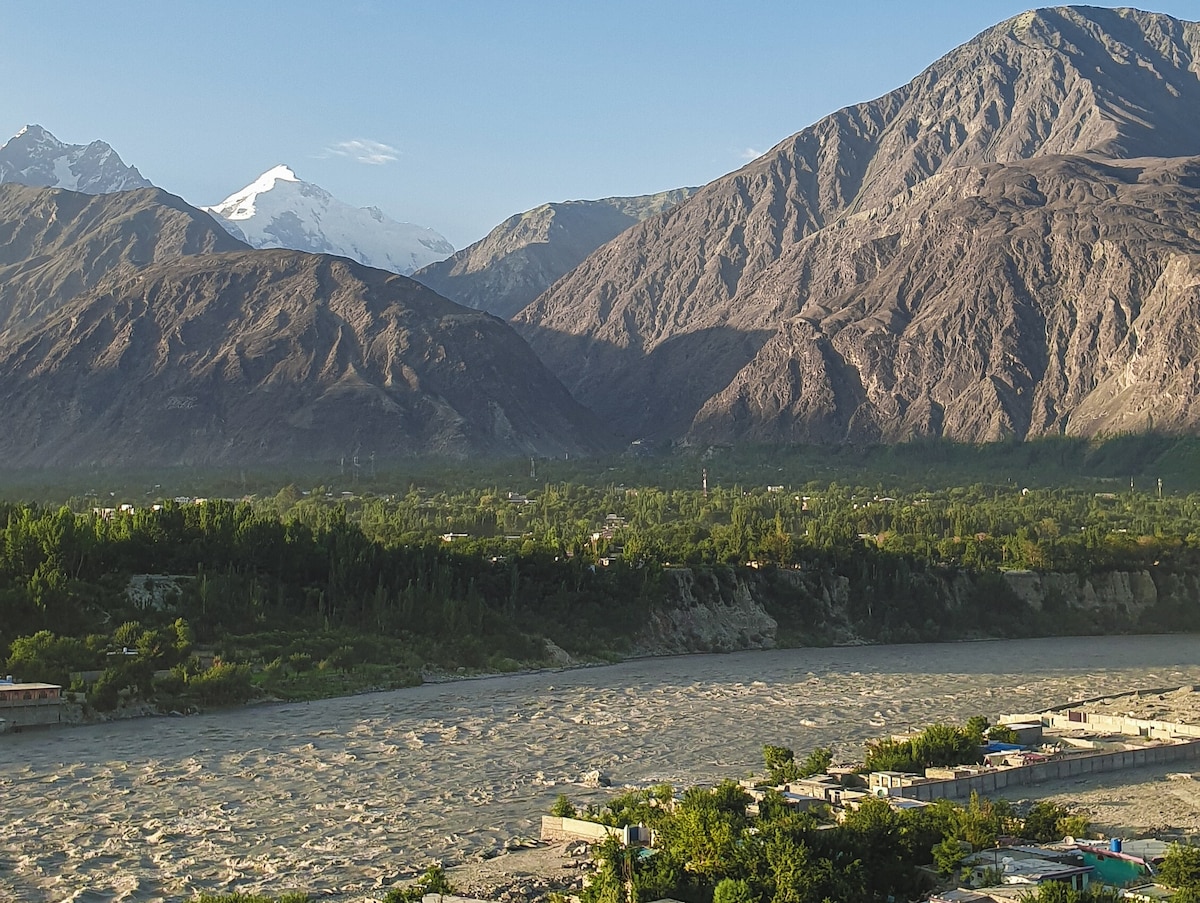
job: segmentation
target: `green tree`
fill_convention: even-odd
[[[769,744],[763,746],[763,755],[767,773],[767,782],[773,785],[778,785],[797,779],[801,776],[795,760],[794,752],[791,748]]]
[[[388,890],[384,897],[383,903],[418,903],[427,894],[455,895],[457,891],[449,881],[441,865],[433,865],[414,883],[405,887],[394,887]]]
[[[1172,843],[1158,871],[1159,880],[1170,887],[1178,889],[1200,889],[1200,848]]]
[[[748,882],[742,879],[724,878],[715,885],[713,896],[713,903],[756,903],[757,899]]]
[[[552,816],[559,817],[572,818],[576,817],[576,809],[567,796],[560,793],[551,808],[550,813]]]
[[[808,777],[819,774],[825,773],[832,763],[833,758],[831,749],[827,747],[817,747],[811,751],[799,768],[799,777]]]
[[[932,848],[934,863],[940,875],[944,878],[949,878],[957,872],[966,856],[960,842],[952,837],[946,837]]]

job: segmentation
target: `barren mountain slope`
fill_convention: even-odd
[[[418,270],[412,277],[456,302],[509,319],[583,260],[591,252],[641,220],[658,214],[688,198],[696,189],[684,188],[653,195],[546,204],[507,219],[479,241],[443,260]]]
[[[771,336],[726,387],[703,405],[690,429],[694,439],[781,441],[893,441],[938,434],[968,442],[1067,433],[1086,435],[1132,430],[1196,431],[1200,424],[1200,158],[1107,162],[1089,158],[1051,157],[1017,164],[962,168],[930,179],[885,207],[854,216],[803,241],[744,291],[744,306],[728,319],[735,332]]]
[[[768,275],[776,290],[809,299],[809,273],[781,268],[800,242],[850,215],[869,212],[933,175],[963,167],[1049,155],[1182,156],[1200,153],[1200,26],[1156,14],[1080,7],[1026,13],[989,30],[941,59],[909,84],[877,100],[840,111],[788,139],[752,164],[707,186],[684,203],[617,236],[516,316],[515,323],[540,355],[576,395],[629,435],[681,435],[709,400],[723,391],[781,324],[757,315],[756,306],[775,303],[755,286]],[[853,287],[863,274],[850,267],[839,274],[843,290]],[[864,266],[875,252],[868,246],[847,251]]]
[[[97,195],[0,183],[0,331],[26,328],[40,321],[70,299],[117,271],[127,271],[183,256],[241,249],[245,246],[228,235],[211,217],[157,188]]]
[[[462,308],[410,280],[337,258],[286,251],[246,251],[177,260],[108,279],[22,339],[0,348],[0,454],[8,467],[328,461],[351,455],[384,459],[415,454],[555,454],[592,448],[591,420],[507,325],[492,317]]]

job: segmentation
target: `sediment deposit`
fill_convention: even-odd
[[[197,891],[281,891],[289,888],[379,898],[398,876],[435,858],[451,863],[499,850],[514,836],[536,836],[540,818],[560,791],[579,803],[601,800],[608,791],[581,787],[581,775],[598,768],[617,786],[667,781],[682,785],[745,776],[760,766],[762,744],[781,741],[801,751],[829,743],[843,760],[856,757],[864,740],[937,720],[1025,711],[1129,688],[1200,684],[1200,646],[1192,636],[1021,640],[958,644],[802,649],[638,660],[608,667],[449,683],[313,703],[268,705],[186,718],[162,718],[27,732],[0,738],[0,793],[6,828],[0,839],[0,899],[20,901],[148,901],[186,899]]]

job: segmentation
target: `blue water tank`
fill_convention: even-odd
[[[1122,839],[1115,837],[1110,840],[1110,848],[1111,852],[1118,853],[1122,852]]]

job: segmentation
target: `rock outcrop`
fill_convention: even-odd
[[[640,653],[647,654],[672,654],[688,652],[726,652],[744,649],[766,649],[775,647],[777,623],[754,596],[749,582],[726,571],[671,569],[664,575],[669,603],[650,613],[649,623],[634,641]]]
[[[635,650],[642,654],[673,654],[689,652],[723,652],[780,646],[843,645],[880,642],[925,642],[1004,637],[1200,630],[1200,577],[1168,570],[1100,572],[1086,575],[1055,572],[1013,571],[985,574],[934,568],[908,574],[899,597],[865,573],[851,575],[827,569],[804,570],[702,569],[679,568],[665,571],[662,605],[648,613],[647,624],[634,638]]]

